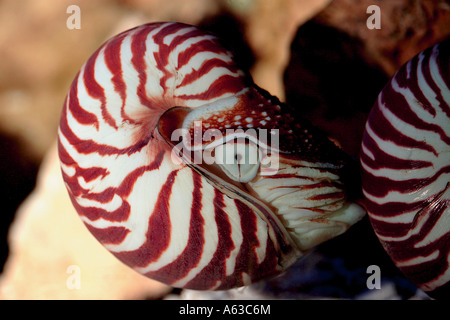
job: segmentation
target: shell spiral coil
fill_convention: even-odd
[[[88,60],[76,76],[67,96],[60,121],[58,146],[63,178],[74,206],[86,226],[102,245],[120,260],[141,274],[176,287],[199,289],[225,289],[246,285],[281,273],[314,246],[345,231],[365,214],[362,208],[348,200],[341,173],[347,162],[345,155],[331,142],[307,124],[292,118],[283,104],[253,83],[249,75],[235,65],[231,54],[221,46],[215,37],[192,26],[176,23],[154,23],[137,27],[115,36],[100,47]],[[198,155],[205,157],[208,153],[214,161],[194,161]],[[256,159],[251,163],[244,161],[249,155]],[[232,161],[221,161],[229,155]]]
[[[367,211],[377,236],[399,269],[418,286],[432,295],[450,295],[450,120],[450,39],[422,52],[403,66],[380,93],[367,122],[363,139],[361,156],[363,191],[367,201]]]

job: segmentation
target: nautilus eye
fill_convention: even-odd
[[[367,201],[367,210],[376,234],[395,263],[410,279],[426,292],[436,296],[449,295],[450,281],[450,91],[450,39],[442,43],[428,49],[418,55],[401,68],[381,92],[368,119],[363,140],[361,156],[363,191]]]
[[[227,143],[221,144],[214,148],[215,157],[214,157],[215,163],[219,164],[223,172],[231,179],[240,182],[249,182],[255,178],[259,170],[260,164],[259,160],[260,158],[258,146],[252,142],[248,142]]]
[[[254,84],[249,76],[234,64],[232,55],[220,45],[215,37],[192,26],[176,23],[154,23],[137,27],[115,36],[100,47],[88,60],[78,73],[66,98],[59,127],[59,153],[63,178],[74,206],[86,226],[102,245],[120,260],[141,274],[176,287],[200,289],[224,289],[246,285],[281,273],[315,246],[344,232],[364,215],[365,211],[349,199],[342,172],[348,170],[349,160],[332,142],[308,124],[291,116],[284,105]]]

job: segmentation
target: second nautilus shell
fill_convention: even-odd
[[[361,159],[363,190],[366,200],[366,207],[375,232],[386,250],[399,269],[420,288],[434,297],[450,297],[450,38],[422,52],[405,64],[389,82],[380,94],[370,114],[363,137]]]
[[[178,23],[154,23],[137,27],[115,36],[100,47],[87,61],[76,76],[65,101],[59,128],[59,153],[63,177],[73,204],[84,223],[101,244],[120,260],[135,270],[149,277],[176,287],[199,289],[225,289],[246,285],[281,273],[315,246],[344,232],[364,215],[364,209],[349,200],[343,174],[350,162],[346,155],[323,135],[304,121],[292,117],[284,105],[254,84],[250,76],[235,65],[232,54],[221,46],[216,37],[195,27]]]

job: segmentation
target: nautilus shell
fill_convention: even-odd
[[[66,98],[59,127],[59,153],[63,178],[73,205],[87,227],[97,240],[117,258],[141,274],[176,287],[199,289],[226,289],[245,285],[280,274],[315,246],[344,232],[365,214],[363,208],[352,202],[344,185],[349,159],[328,139],[304,121],[292,118],[285,105],[254,84],[250,76],[237,67],[230,52],[221,47],[217,38],[194,27],[178,23],[154,23],[137,27],[115,36],[100,47],[88,60],[78,73]]]
[[[363,139],[361,156],[363,191],[367,201],[367,211],[375,231],[384,247],[395,263],[409,279],[431,295],[450,295],[450,281],[450,114],[450,39],[422,52],[403,66],[380,93],[367,122]]]

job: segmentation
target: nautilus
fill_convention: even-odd
[[[432,296],[450,296],[450,124],[450,38],[422,52],[405,64],[394,76],[379,95],[369,116],[364,133],[360,160],[362,171],[362,185],[365,198],[367,211],[376,234],[398,268],[413,282]]]
[[[216,37],[193,26],[177,23],[152,23],[133,28],[108,40],[90,57],[77,74],[66,97],[58,131],[58,144],[62,175],[73,205],[88,229],[98,241],[118,259],[141,274],[174,287],[204,290],[226,289],[243,286],[278,275],[319,244],[344,232],[365,215],[365,210],[353,200],[348,192],[345,172],[352,169],[352,162],[334,143],[304,120],[294,118],[284,104],[254,83],[250,75],[235,64],[232,54],[222,46]]]

